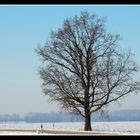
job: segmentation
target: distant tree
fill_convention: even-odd
[[[58,101],[63,108],[73,113],[79,114],[83,116],[85,121],[85,125],[84,130],[88,131],[92,130],[91,125],[91,113],[98,111],[102,111],[109,103],[114,102],[128,94],[136,92],[139,90],[139,82],[135,80],[134,75],[138,70],[138,68],[136,64],[132,58],[132,53],[129,51],[124,53],[118,46],[118,40],[120,40],[120,35],[114,35],[110,33],[106,33],[104,19],[96,17],[93,13],[91,16],[88,12],[84,11],[79,17],[77,16],[64,20],[63,27],[51,32],[50,39],[44,46],[38,46],[36,51],[42,59],[44,64],[39,70],[41,77],[43,81],[42,87],[45,94],[50,96],[51,101]]]

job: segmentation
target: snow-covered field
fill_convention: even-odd
[[[133,121],[131,122],[92,122],[92,128],[94,132],[103,132],[116,133],[121,134],[140,135],[140,121]],[[65,123],[59,122],[61,123],[42,123],[43,125],[43,130],[51,130],[72,131],[83,131],[84,125],[84,123],[82,122],[63,122]],[[0,130],[12,129],[13,130],[17,129],[30,130],[36,130],[31,134],[37,134],[37,131],[40,130],[41,123],[29,123],[21,122],[17,123],[13,122],[6,123],[2,122],[4,123],[0,123]],[[12,134],[16,134],[17,132],[16,131],[11,132],[5,131],[0,131],[0,134],[5,134],[7,133]],[[18,132],[18,135],[19,134],[28,134],[27,132]],[[31,132],[28,133],[30,134]]]

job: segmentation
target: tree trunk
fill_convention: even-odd
[[[90,115],[89,110],[85,110],[85,126],[84,130],[87,131],[92,131],[91,124],[91,113]]]

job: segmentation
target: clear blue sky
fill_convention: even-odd
[[[0,5],[0,113],[16,113],[23,114],[29,112],[54,112],[59,110],[56,103],[49,103],[47,96],[44,96],[42,92],[41,85],[42,82],[40,78],[37,69],[42,64],[34,50],[36,49],[38,44],[43,45],[47,40],[51,29],[55,30],[62,25],[65,18],[73,17],[75,14],[79,15],[82,10],[86,10],[91,13],[95,13],[98,17],[106,17],[107,19],[106,24],[107,32],[117,33],[121,35],[123,39],[120,43],[120,46],[124,49],[130,48],[135,55],[136,62],[140,65],[140,6],[109,6],[81,5],[77,6],[71,5],[59,5],[31,6],[27,5],[11,6],[4,6]],[[121,100],[121,106],[113,105],[109,108],[112,110],[125,109],[140,109],[140,95],[134,95],[125,98]],[[140,77],[139,73],[137,77]]]

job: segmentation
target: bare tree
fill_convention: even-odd
[[[96,111],[101,110],[110,103],[116,101],[127,94],[137,92],[139,89],[139,82],[135,80],[134,75],[138,70],[137,66],[132,58],[132,55],[130,51],[124,53],[118,46],[118,40],[120,40],[119,35],[114,35],[110,33],[106,33],[104,22],[104,19],[96,17],[95,14],[91,15],[87,12],[83,11],[80,16],[76,16],[72,18],[64,20],[63,27],[51,32],[50,39],[44,46],[39,46],[36,50],[43,60],[44,64],[40,69],[40,74],[43,81],[42,87],[45,94],[50,96],[51,101],[58,101],[63,108],[73,113],[79,114],[83,116],[85,121],[85,126],[84,130],[88,131],[92,130],[91,125],[91,114]]]

